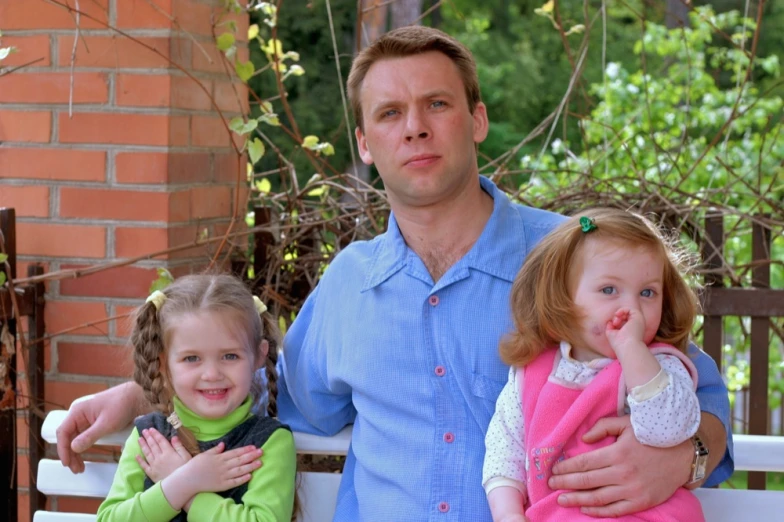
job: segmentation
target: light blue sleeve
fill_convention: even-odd
[[[290,426],[292,430],[330,436],[335,434],[348,424],[353,422],[357,414],[351,399],[351,389],[345,382],[329,382],[327,377],[330,354],[328,350],[330,339],[326,339],[318,325],[324,310],[318,310],[319,290],[322,281],[310,294],[284,338],[282,353],[277,366],[279,376],[277,402],[280,421]]]
[[[711,357],[701,350],[695,344],[690,344],[688,353],[698,372],[698,386],[696,392],[700,405],[701,411],[713,414],[722,422],[725,427],[727,435],[727,448],[721,461],[704,483],[703,487],[715,486],[729,478],[734,471],[733,448],[728,391],[722,379],[717,366]]]

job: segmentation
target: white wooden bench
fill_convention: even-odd
[[[784,519],[784,492],[728,489],[700,489],[695,492],[701,501],[707,522],[739,522],[753,520],[764,522]],[[39,463],[37,489],[46,495],[103,498],[108,494],[117,465],[110,462],[85,462],[85,473],[74,475],[57,460],[45,459]],[[303,510],[300,522],[331,522],[334,511],[340,475],[332,473],[305,472],[300,474],[300,486],[298,490]],[[784,437],[741,435],[735,435],[735,470],[778,472],[784,472]],[[333,437],[321,437],[300,433],[294,433],[298,454],[345,455],[349,447],[351,432],[350,425]],[[95,522],[95,515],[38,511],[34,515],[34,522]],[[56,444],[55,431],[67,413],[63,410],[49,412],[42,429],[42,436],[49,443]],[[129,430],[111,435],[99,441],[98,445],[121,446],[129,435]]]

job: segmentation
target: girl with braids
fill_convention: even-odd
[[[294,511],[296,460],[293,437],[288,427],[276,421],[276,364],[279,334],[273,319],[262,302],[237,279],[227,275],[193,275],[180,278],[164,290],[154,292],[136,312],[131,340],[134,360],[134,381],[140,385],[154,412],[136,419],[132,433],[125,445],[111,490],[98,511],[98,521],[146,522],[191,521],[264,521],[289,522]],[[261,397],[262,387],[258,380],[260,368],[264,368],[267,391],[267,417],[251,412]]]
[[[601,418],[630,414],[632,433],[644,446],[669,447],[685,443],[696,434],[700,421],[700,409],[696,393],[696,371],[686,352],[699,301],[682,276],[684,255],[673,248],[652,223],[640,215],[614,209],[591,209],[562,223],[532,249],[514,282],[510,299],[515,329],[500,345],[501,358],[512,367],[507,384],[499,396],[486,436],[483,482],[494,522],[599,521],[576,507],[564,507],[558,502],[563,491],[549,487],[553,468],[560,460],[608,446],[615,440],[593,428]],[[699,501],[691,492],[682,487],[661,505],[621,518],[626,521],[653,522],[705,522]],[[695,448],[701,444],[699,438],[694,438]]]

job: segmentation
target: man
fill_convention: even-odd
[[[478,176],[476,147],[488,134],[488,117],[480,96],[474,60],[461,44],[438,30],[408,26],[385,35],[356,58],[347,84],[357,124],[356,135],[362,160],[378,167],[392,210],[388,231],[371,241],[353,243],[336,257],[290,328],[284,342],[278,402],[281,420],[295,429],[330,435],[353,421],[353,437],[338,498],[335,521],[431,520],[491,520],[481,480],[485,432],[508,372],[497,355],[497,342],[511,327],[508,299],[512,281],[529,249],[563,218],[557,215],[513,204],[488,180]],[[614,516],[659,504],[690,479],[694,449],[690,442],[666,450],[639,445],[631,432],[627,417],[601,421],[592,432],[619,436],[616,443],[558,464],[553,488],[574,490],[561,499],[596,516]],[[140,411],[138,389],[130,384],[115,388],[75,407],[58,431],[58,452],[65,465],[78,470],[82,463],[77,453],[89,447],[98,436],[130,422],[132,413]],[[732,471],[731,454],[727,450],[729,408],[726,391],[710,358],[701,353],[694,357],[700,372],[702,419],[699,435],[710,451],[711,484],[725,479]]]

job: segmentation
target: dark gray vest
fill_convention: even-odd
[[[289,427],[271,418],[252,415],[249,419],[237,426],[224,436],[220,438],[208,441],[198,441],[199,448],[202,452],[212,448],[222,441],[225,445],[225,451],[245,446],[252,445],[262,447],[276,429],[286,429],[290,431]],[[175,434],[175,431],[162,413],[156,412],[138,418],[133,422],[140,435],[144,429],[154,428],[170,441]],[[242,498],[247,490],[247,483],[217,494],[225,498],[231,498],[236,504],[242,504]],[[171,519],[172,522],[187,522],[187,512],[181,511],[178,515]],[[151,488],[154,484],[150,478],[146,476],[144,483],[144,490]]]

